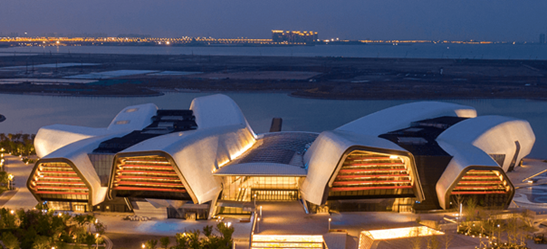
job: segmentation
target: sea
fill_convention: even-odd
[[[107,127],[118,112],[126,106],[147,103],[153,103],[163,109],[188,109],[193,98],[217,93],[179,93],[168,92],[164,95],[153,97],[74,97],[0,94],[0,114],[6,115],[6,120],[0,123],[0,133],[36,133],[40,127],[55,124],[62,124],[93,127]],[[225,94],[232,98],[239,106],[253,129],[257,133],[264,133],[269,131],[272,118],[279,117],[283,119],[282,130],[287,131],[305,131],[320,132],[334,129],[344,124],[371,113],[393,106],[414,101],[416,100],[328,100],[291,97],[286,93],[230,93]],[[547,102],[543,101],[520,99],[455,99],[441,101],[456,103],[474,107],[480,115],[501,115],[513,117],[529,121],[536,135],[536,143],[529,157],[547,159]]]

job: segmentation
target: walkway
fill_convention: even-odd
[[[6,166],[6,171],[14,175],[14,187],[18,190],[14,191],[6,191],[0,198],[0,206],[11,209],[31,209],[35,207],[38,203],[34,197],[30,192],[26,186],[26,183],[34,165],[35,164],[25,164],[17,157],[5,154]],[[3,199],[6,202],[2,202]]]

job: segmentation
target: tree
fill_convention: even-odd
[[[86,244],[88,248],[92,248],[90,247],[98,241],[96,239],[94,235],[93,234],[89,234],[89,233],[85,235],[85,239],[84,243]]]
[[[169,237],[162,237],[160,240],[160,244],[162,248],[167,249],[170,243],[170,241]]]
[[[4,234],[3,232],[1,239],[4,245],[7,249],[18,249],[20,248],[20,244],[18,239],[10,232],[5,232]]]
[[[443,242],[445,249],[448,249],[452,243],[453,239],[454,239],[454,235],[453,233],[446,230],[444,231],[445,235],[443,237]]]
[[[430,249],[440,249],[440,244],[439,239],[437,235],[431,235],[433,236],[428,236],[427,241],[427,248]]]
[[[422,239],[419,235],[419,227],[415,227],[417,228],[413,229],[409,232],[409,236],[412,238],[410,243],[411,249],[421,249],[422,247],[422,243],[421,239]]]
[[[32,249],[47,249],[51,248],[51,243],[49,238],[45,236],[37,236],[32,245]]]
[[[145,243],[145,248],[148,249],[156,249],[158,242],[158,240],[154,239],[150,240]]]

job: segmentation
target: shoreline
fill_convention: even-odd
[[[208,93],[229,92],[243,93],[247,92],[258,93],[283,92],[292,97],[318,99],[345,100],[373,100],[388,99],[392,100],[459,99],[516,99],[547,100],[547,61],[501,60],[435,59],[316,57],[218,56],[160,55],[59,54],[28,56],[4,56],[0,70],[0,81],[5,78],[8,83],[0,84],[0,93],[48,96],[89,97],[153,97],[163,95],[167,92]],[[46,83],[57,80],[64,83]],[[83,78],[91,83],[81,83]]]
[[[518,96],[508,97],[453,97],[447,96],[439,98],[420,97],[406,98],[381,97],[371,98],[362,98],[340,97],[312,96],[300,95],[285,91],[194,91],[190,92],[182,91],[163,91],[159,94],[151,95],[76,95],[57,93],[22,93],[0,92],[0,94],[19,95],[28,95],[52,97],[98,98],[136,98],[159,97],[171,93],[191,93],[214,94],[236,93],[237,94],[285,94],[290,97],[304,99],[327,100],[361,100],[365,101],[370,100],[399,100],[434,101],[453,100],[457,100],[504,99],[540,101],[547,101],[547,96],[544,98],[530,98]]]

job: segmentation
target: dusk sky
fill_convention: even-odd
[[[490,40],[499,41],[537,41],[540,33],[547,33],[547,0],[541,0],[340,0],[230,0],[77,0],[0,0],[0,31],[4,36],[16,31],[20,36],[26,31],[31,36],[55,32],[64,34],[105,33],[111,36],[130,33],[147,34],[158,37],[203,36],[211,36],[217,38],[234,38],[238,37],[261,38],[271,38],[271,29],[296,30],[311,30],[319,32],[319,38],[370,39]]]

